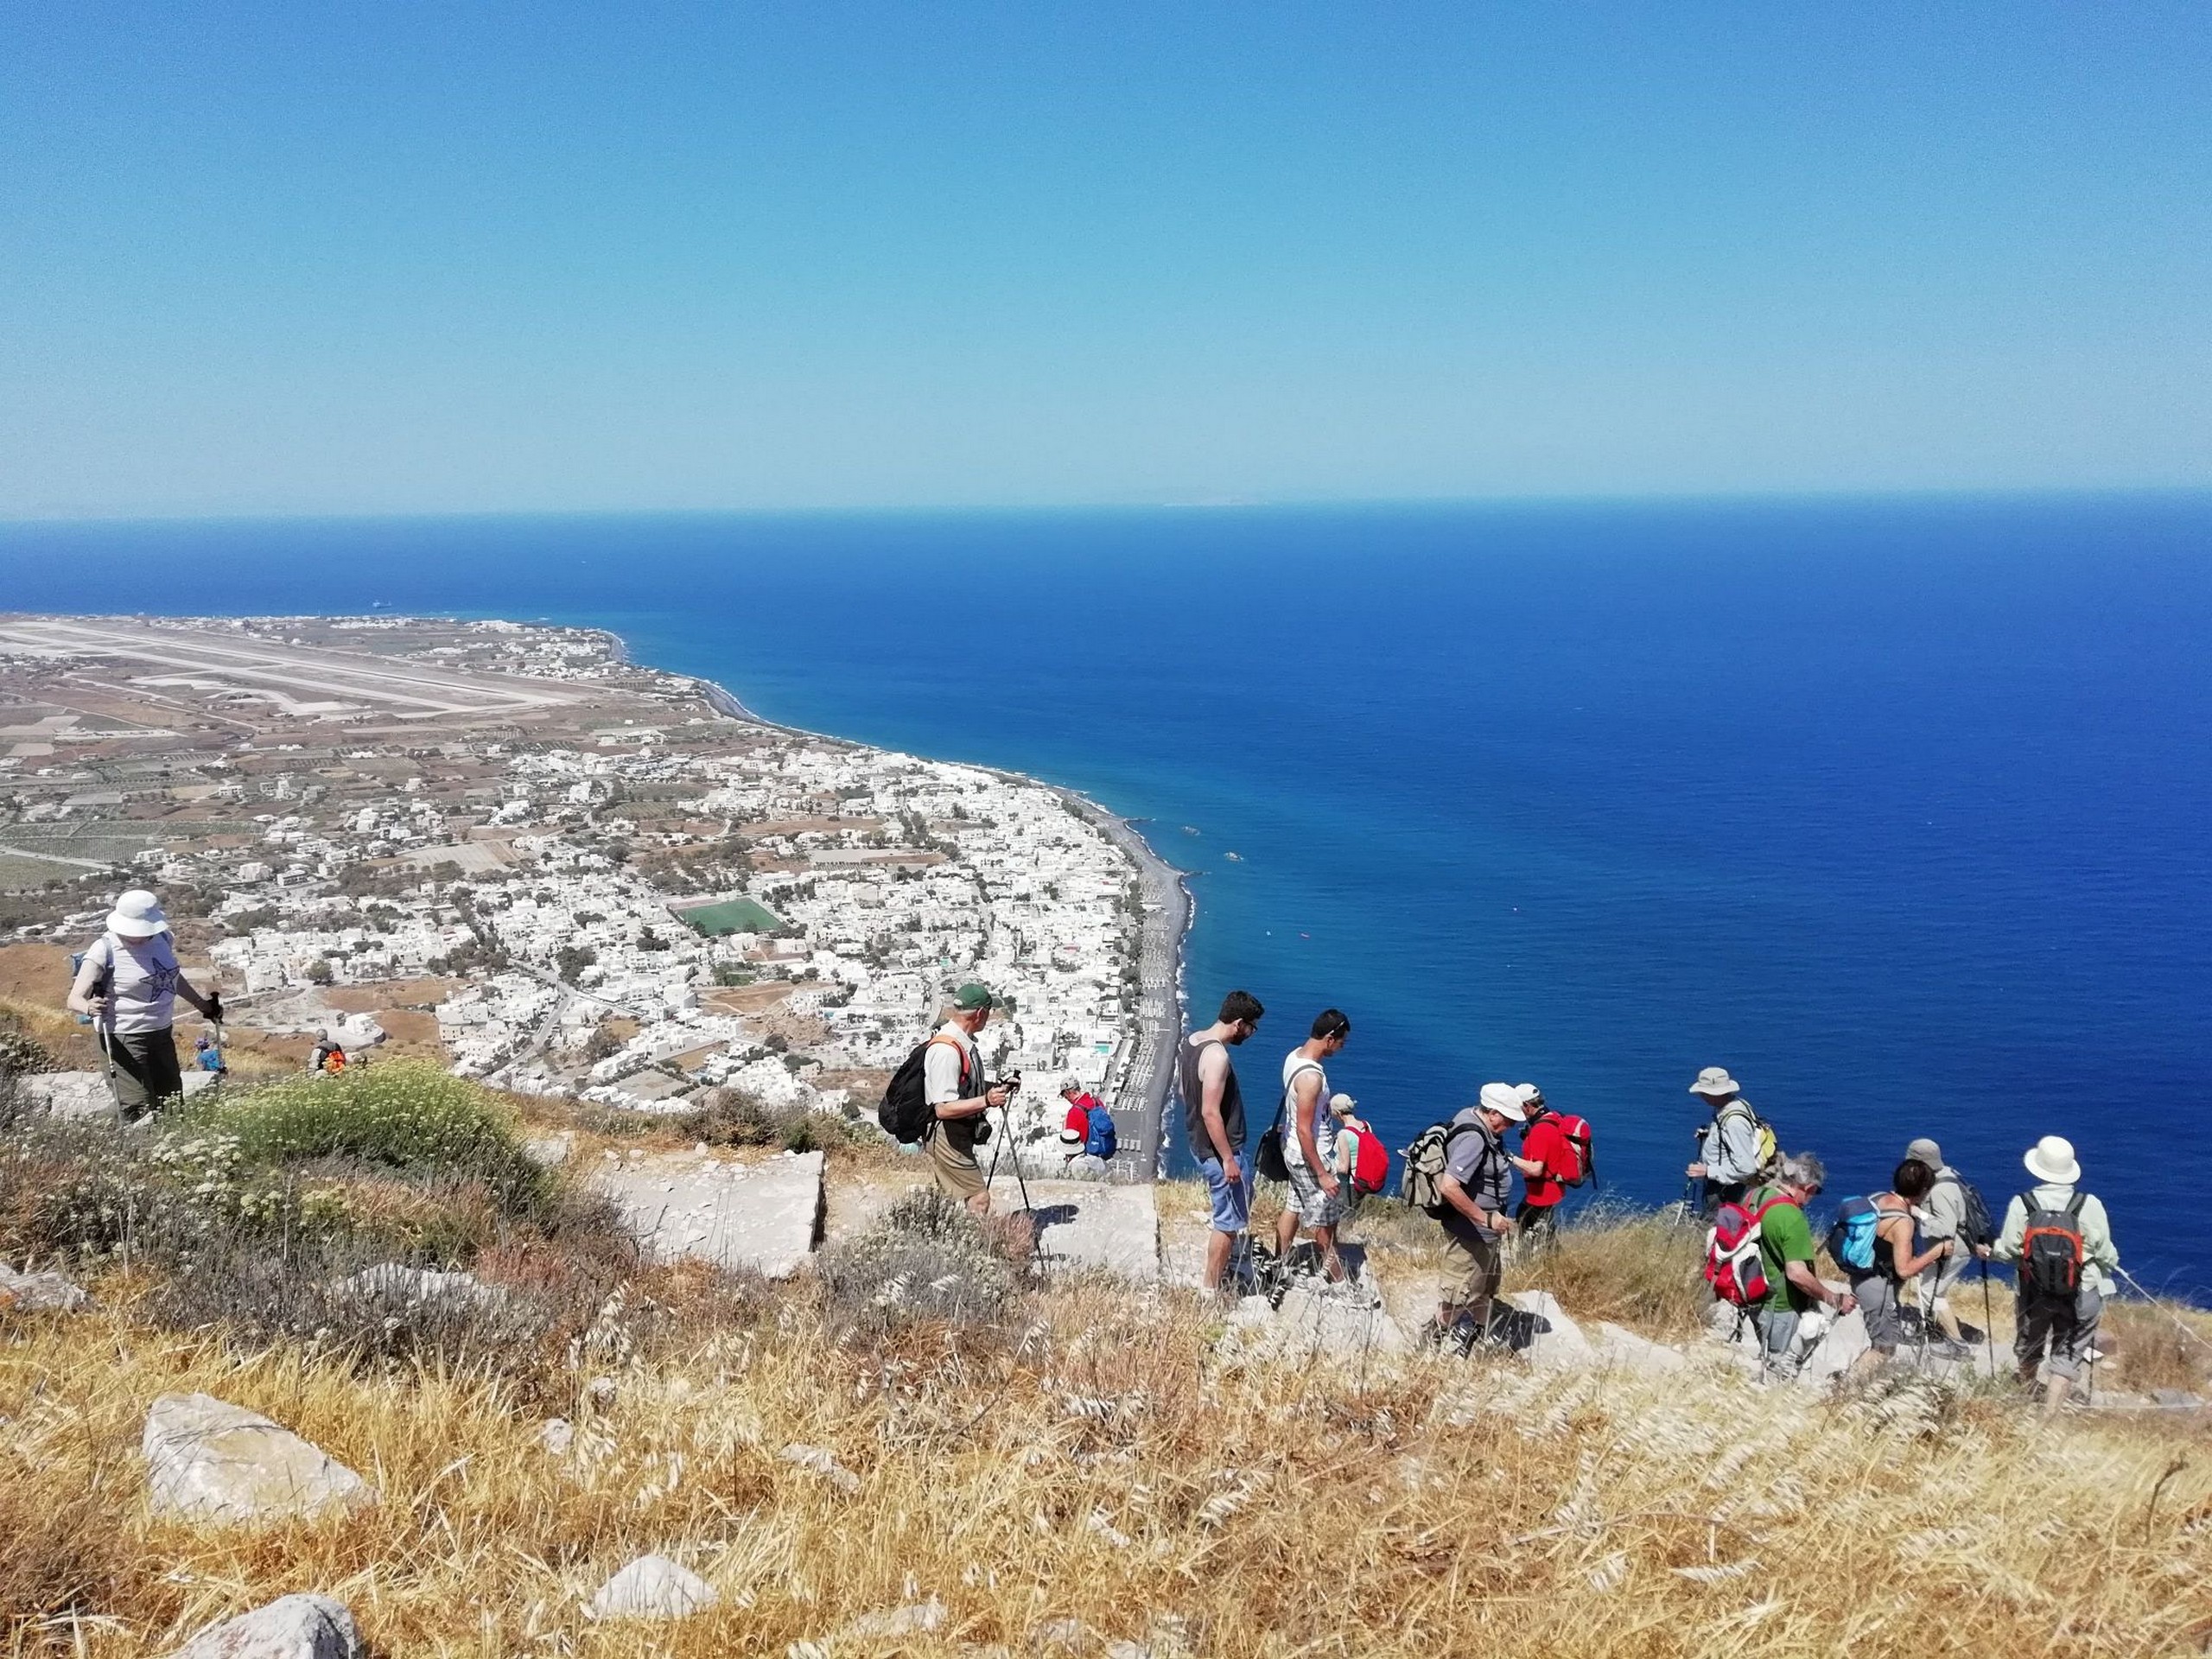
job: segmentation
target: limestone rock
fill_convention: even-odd
[[[705,1581],[680,1565],[663,1556],[650,1554],[636,1559],[610,1577],[589,1603],[589,1611],[595,1618],[671,1619],[685,1618],[713,1608],[720,1601],[717,1593]]]
[[[1671,1371],[1684,1369],[1689,1362],[1681,1351],[1643,1337],[1608,1320],[1599,1322],[1596,1341],[1599,1363],[1619,1369],[1650,1372]]]
[[[104,1073],[97,1071],[67,1071],[24,1076],[16,1080],[19,1096],[27,1109],[67,1119],[89,1119],[113,1114],[115,1103]]]
[[[321,1595],[294,1594],[201,1630],[168,1659],[361,1659],[363,1646],[350,1611],[342,1604]]]
[[[905,1605],[898,1608],[865,1614],[854,1620],[843,1633],[849,1637],[858,1639],[884,1639],[935,1631],[948,1618],[948,1609],[933,1595],[925,1601]]]
[[[529,1160],[541,1167],[554,1167],[566,1163],[573,1153],[575,1143],[574,1134],[563,1133],[559,1135],[529,1139],[523,1145],[523,1154]]]
[[[22,1273],[0,1263],[0,1311],[27,1313],[49,1312],[76,1313],[85,1308],[91,1300],[86,1293],[63,1274],[51,1271]]]
[[[1279,1308],[1271,1308],[1265,1296],[1246,1297],[1232,1313],[1220,1346],[1224,1355],[1266,1357],[1303,1362],[1325,1357],[1344,1360],[1363,1360],[1374,1356],[1402,1354],[1410,1347],[1405,1334],[1382,1307],[1359,1295],[1356,1287],[1325,1287],[1315,1282],[1298,1282],[1287,1290]]]
[[[236,1523],[318,1516],[375,1503],[375,1495],[360,1477],[308,1442],[263,1416],[204,1394],[162,1395],[149,1411],[141,1443],[148,1467],[149,1506],[156,1515],[209,1522]]]
[[[1500,1298],[1502,1306],[1493,1311],[1492,1329],[1497,1339],[1540,1366],[1586,1366],[1596,1363],[1598,1355],[1585,1334],[1548,1292],[1534,1290],[1510,1293]]]

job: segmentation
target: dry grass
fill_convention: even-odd
[[[2100,1342],[2111,1357],[2111,1377],[2115,1385],[2141,1394],[2162,1388],[2202,1394],[2212,1393],[2212,1318],[2199,1309],[2169,1300],[2114,1300],[2107,1301]]]
[[[0,1453],[7,1459],[0,1603],[13,1607],[11,1653],[65,1638],[92,1655],[156,1653],[207,1621],[296,1589],[340,1595],[384,1653],[768,1653],[834,1636],[861,1617],[935,1596],[948,1615],[933,1634],[836,1643],[834,1651],[955,1652],[963,1643],[1024,1650],[1056,1619],[1168,1648],[1157,1617],[1201,1653],[2170,1653],[2212,1624],[2204,1473],[2193,1465],[2158,1487],[2177,1446],[2139,1428],[2086,1423],[2046,1432],[2013,1412],[1919,1390],[1836,1407],[1710,1370],[1644,1381],[1419,1362],[1361,1390],[1329,1371],[1217,1365],[1203,1319],[1180,1300],[1090,1286],[1040,1299],[1016,1344],[985,1357],[922,1332],[886,1348],[830,1343],[802,1294],[759,1331],[711,1335],[654,1360],[590,1354],[575,1380],[604,1370],[618,1384],[605,1411],[575,1393],[575,1451],[555,1458],[502,1382],[429,1369],[362,1376],[286,1348],[242,1358],[212,1337],[161,1337],[137,1322],[128,1300],[93,1317],[16,1325],[0,1352]],[[145,1408],[159,1392],[212,1391],[293,1426],[374,1480],[383,1502],[353,1521],[248,1534],[187,1529],[147,1518],[135,1445]],[[582,1604],[613,1569],[647,1549],[683,1559],[722,1592],[720,1611],[652,1632],[592,1624]],[[785,1458],[790,1446],[823,1448],[857,1484]]]
[[[627,1263],[584,1208],[567,1230],[508,1231],[478,1245],[473,1265],[486,1281],[566,1306],[584,1285],[601,1300],[524,1369],[456,1333],[375,1352],[174,1321],[175,1287],[141,1262],[92,1279],[101,1306],[76,1318],[0,1315],[0,1656],[66,1650],[99,1659],[162,1654],[201,1625],[293,1591],[323,1591],[352,1606],[375,1651],[389,1655],[779,1655],[804,1642],[837,1654],[1036,1653],[1082,1624],[1070,1652],[1140,1641],[1158,1656],[1929,1654],[2155,1655],[2197,1647],[2212,1627],[2212,1441],[2174,1419],[2039,1421],[2007,1399],[1910,1383],[1838,1401],[1756,1385],[1720,1358],[1659,1375],[1548,1372],[1422,1357],[1335,1369],[1217,1346],[1219,1317],[1187,1294],[1089,1278],[931,1304],[945,1273],[999,1271],[939,1224],[926,1250],[884,1256],[903,1290],[871,1292],[866,1249],[840,1250],[829,1275],[779,1287]],[[146,1513],[137,1435],[155,1396],[211,1392],[301,1431],[372,1482],[380,1503],[346,1520],[238,1533],[156,1522]],[[1675,1332],[1695,1242],[1658,1217],[1573,1230],[1538,1277],[1578,1315]],[[718,1589],[719,1609],[677,1625],[599,1625],[584,1604],[614,1569],[648,1550],[679,1559]],[[1418,1265],[1433,1226],[1376,1205],[1366,1230],[1379,1260]],[[944,1612],[935,1629],[866,1636],[855,1622],[932,1599]],[[575,1431],[559,1455],[540,1436],[556,1414]]]

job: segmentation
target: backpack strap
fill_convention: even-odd
[[[2067,1205],[2064,1213],[2070,1218],[2078,1220],[2085,1203],[2087,1195],[2077,1189]]]
[[[939,1032],[932,1033],[925,1045],[925,1050],[938,1046],[944,1046],[954,1049],[959,1059],[960,1086],[965,1090],[970,1082],[970,1050],[968,1045],[956,1041]]]

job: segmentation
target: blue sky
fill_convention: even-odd
[[[2212,7],[2132,5],[111,5],[22,3],[0,8],[0,516],[1093,503],[2212,484]]]

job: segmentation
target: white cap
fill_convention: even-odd
[[[170,929],[156,895],[148,890],[136,889],[121,893],[105,923],[107,929],[122,938],[148,939]]]
[[[1080,1078],[1071,1072],[1064,1076],[1059,1084],[1059,1092],[1063,1094],[1081,1091],[1083,1085]]]
[[[2046,1135],[2024,1157],[2024,1166],[2041,1182],[2061,1185],[2071,1185],[2079,1182],[2081,1170],[2072,1143],[2064,1137]]]
[[[1709,1066],[1701,1070],[1696,1079],[1689,1087],[1689,1092],[1716,1098],[1726,1099],[1740,1092],[1739,1086],[1723,1066]]]
[[[1515,1085],[1501,1082],[1484,1083],[1480,1091],[1478,1104],[1482,1109],[1495,1112],[1514,1122],[1524,1122],[1528,1115],[1528,1105]]]
[[[1523,1083],[1515,1086],[1525,1106],[1531,1109],[1543,1103],[1543,1095],[1540,1087],[1531,1083]]]
[[[1357,1112],[1357,1103],[1354,1097],[1347,1094],[1340,1092],[1332,1095],[1328,1101],[1329,1109],[1335,1117],[1340,1120],[1352,1116]]]

